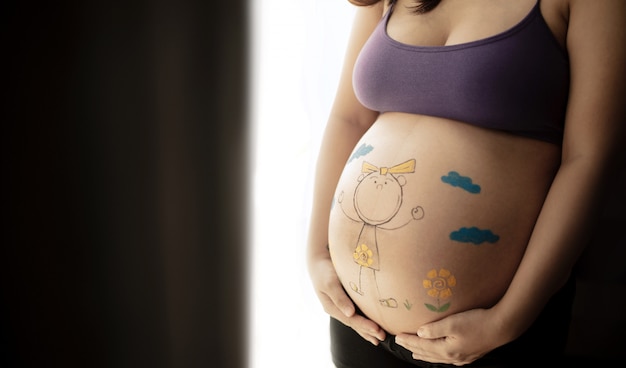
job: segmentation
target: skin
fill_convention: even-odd
[[[335,269],[350,297],[367,316],[378,323],[384,330],[395,335],[416,331],[421,326],[450,314],[475,308],[492,306],[504,293],[520,261],[530,233],[558,164],[559,150],[555,145],[443,119],[385,112],[360,139],[374,147],[370,153],[347,164],[338,182],[336,193],[337,200],[330,213],[328,242]],[[450,296],[442,299],[428,294],[429,288],[422,287],[422,282],[433,268],[450,270],[459,282]],[[361,179],[363,165],[369,163],[390,163],[381,166],[390,166],[409,157],[414,157],[415,168],[412,172],[384,175],[377,171]],[[472,176],[462,176],[479,182],[482,193],[473,193],[442,181],[441,176],[450,173],[449,167]],[[373,252],[369,256],[359,251],[362,268],[356,263],[353,254],[363,243]],[[401,313],[393,307],[405,301],[415,304],[410,313]],[[369,181],[373,177],[385,186],[381,192]],[[419,220],[412,220],[413,208],[421,208]],[[366,215],[356,216],[360,208]],[[477,191],[472,185],[466,188]]]
[[[414,358],[426,361],[462,365],[472,362],[495,348],[515,339],[529,327],[552,294],[562,286],[590,236],[603,205],[605,189],[623,157],[621,150],[625,141],[626,114],[623,99],[626,94],[626,27],[622,24],[626,16],[626,3],[622,0],[541,0],[542,14],[559,43],[568,51],[571,69],[571,84],[563,144],[555,154],[549,148],[533,147],[555,165],[540,205],[533,228],[521,249],[519,260],[499,297],[487,306],[450,311],[434,320],[408,326],[395,340],[414,353]],[[331,205],[346,162],[370,127],[378,120],[379,114],[362,106],[354,96],[351,83],[352,68],[359,51],[386,10],[386,4],[358,8],[337,93],[325,131],[316,170],[313,205],[308,243],[308,267],[315,290],[326,312],[351,328],[373,344],[385,338],[384,320],[375,318],[380,323],[356,314],[352,300],[344,290],[328,249]],[[391,37],[406,44],[425,45],[447,45],[480,39],[506,30],[518,22],[534,4],[534,0],[515,1],[503,0],[445,0],[431,13],[418,17],[403,8],[412,2],[399,0],[387,31]],[[490,133],[467,127],[483,144],[501,144],[503,140]],[[428,128],[428,117],[398,115],[393,121],[425,121]],[[418,224],[425,223],[434,204],[416,203],[424,208],[426,215]],[[415,174],[405,174],[409,186]],[[453,272],[460,282],[466,277]],[[418,307],[408,300],[412,311]],[[455,299],[453,304],[469,304]],[[401,320],[389,326],[401,326]],[[531,147],[520,143],[518,148]]]

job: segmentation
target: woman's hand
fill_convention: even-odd
[[[458,366],[468,364],[476,360],[495,348],[508,342],[502,333],[501,324],[492,309],[474,309],[448,316],[438,321],[427,324],[419,328],[416,335],[406,334],[399,334],[396,338],[396,343],[413,352],[413,358],[429,362],[453,364]]]
[[[374,345],[385,339],[385,332],[377,324],[361,315],[355,314],[355,306],[342,287],[330,258],[324,257],[309,261],[309,270],[315,291],[326,313],[353,329],[362,337]]]

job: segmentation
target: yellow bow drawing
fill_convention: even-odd
[[[402,163],[394,166],[390,168],[386,167],[381,167],[379,168],[367,162],[363,162],[362,169],[362,173],[370,173],[374,172],[379,171],[381,175],[385,175],[388,173],[394,174],[405,173],[413,173],[415,170],[416,159],[412,159]]]

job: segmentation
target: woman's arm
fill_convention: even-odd
[[[493,308],[486,310],[474,310],[458,314],[420,328],[417,336],[401,335],[397,340],[415,353],[415,357],[424,360],[460,364],[469,363],[493,349],[517,338],[531,325],[551,296],[563,285],[584,247],[588,242],[605,200],[604,194],[618,164],[624,157],[624,145],[626,141],[626,111],[624,101],[626,94],[626,3],[622,0],[570,0],[567,45],[571,67],[571,84],[562,154],[562,162],[545,201],[523,258],[506,294]]]
[[[624,146],[626,133],[626,110],[624,102],[626,97],[626,4],[623,0],[604,0],[591,2],[583,0],[571,0],[567,42],[571,66],[571,84],[561,165],[542,210],[526,252],[508,291],[497,307],[501,315],[510,327],[511,338],[515,338],[529,326],[540,311],[535,302],[543,306],[548,299],[565,281],[584,247],[590,240],[593,229],[603,207],[608,184],[616,176],[614,171],[624,156]]]
[[[317,162],[313,196],[312,211],[309,231],[307,256],[309,272],[316,292],[326,312],[346,325],[350,326],[366,339],[374,344],[385,337],[384,331],[375,323],[355,313],[354,305],[341,286],[331,261],[328,246],[328,225],[330,209],[335,188],[347,159],[359,139],[374,122],[379,113],[367,109],[360,104],[354,94],[352,84],[352,71],[357,55],[382,16],[383,8],[382,2],[372,6],[358,8],[355,18],[336,95],[324,133]]]

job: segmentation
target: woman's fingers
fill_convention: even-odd
[[[350,327],[366,340],[375,345],[386,338],[385,331],[380,328],[376,323],[363,316],[356,313],[356,309],[354,304],[347,294],[337,277],[331,262],[327,259],[324,259],[320,262],[316,263],[312,273],[316,292],[325,312],[345,325]]]
[[[334,285],[329,288],[328,296],[332,301],[335,306],[347,317],[352,317],[355,313],[355,308],[352,300],[348,297],[340,283],[338,282]]]
[[[361,315],[356,314],[349,318],[346,324],[353,328],[358,333],[376,346],[379,342],[384,340],[386,336],[385,331],[382,329],[374,322]]]

